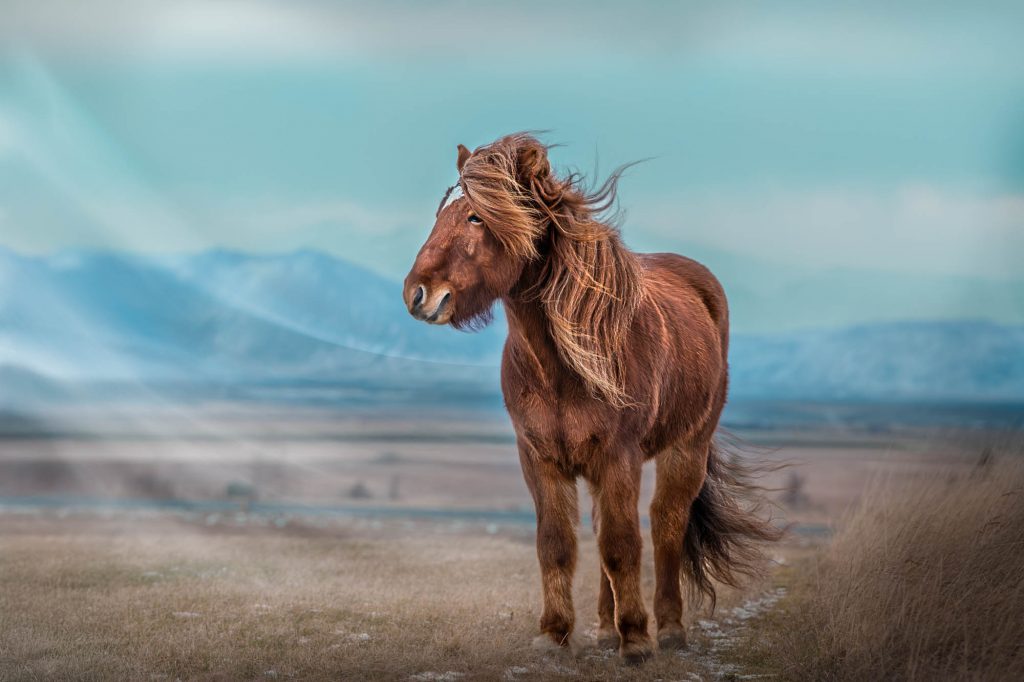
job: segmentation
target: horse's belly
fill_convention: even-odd
[[[680,441],[685,441],[705,433],[716,425],[724,402],[723,392],[725,385],[724,370],[716,367],[714,372],[708,372],[697,375],[682,375],[668,385],[661,398],[656,416],[642,439],[641,445],[646,455],[654,456],[666,448]]]

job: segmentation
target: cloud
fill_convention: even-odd
[[[421,212],[369,205],[351,199],[340,198],[330,200],[241,206],[216,208],[204,219],[210,241],[206,246],[221,246],[249,251],[281,252],[307,248],[316,248],[335,254],[390,277],[400,277],[404,275],[433,224],[433,208]]]
[[[0,157],[13,153],[15,150],[16,137],[13,125],[5,114],[2,108],[0,110]]]
[[[15,46],[38,49],[48,53],[105,55],[122,53],[155,54],[196,51],[205,58],[211,50],[227,54],[238,52],[278,54],[322,49],[328,36],[327,25],[317,21],[321,12],[309,4],[302,11],[296,6],[257,1],[225,0],[213,3],[188,0],[173,3],[148,0],[98,0],[87,5],[72,0],[54,2],[44,8],[40,3],[14,1],[5,8],[5,20],[0,28],[0,41]]]
[[[1021,52],[1014,29],[1016,10],[962,12],[930,7],[927,18],[915,10],[878,2],[822,9],[795,2],[761,6],[735,2],[670,4],[657,2],[603,3],[570,2],[553,4],[536,0],[513,3],[415,2],[335,3],[312,0],[275,3],[264,0],[177,1],[110,0],[47,2],[16,0],[5,6],[0,41],[55,53],[97,55],[122,54],[204,60],[212,56],[256,60],[307,58],[326,60],[370,56],[383,59],[442,54],[460,60],[505,60],[511,53],[524,60],[585,55],[611,56],[668,55],[736,61],[760,68],[779,62],[791,70],[866,66],[891,70],[1007,68]]]
[[[75,233],[74,242],[91,245],[105,245],[128,249],[145,249],[170,234],[176,240],[191,239],[195,244],[200,236],[185,216],[152,185],[148,183],[121,148],[88,113],[50,74],[45,65],[30,57],[24,57],[11,64],[12,81],[22,96],[20,107],[0,119],[0,141],[5,130],[10,133],[8,140],[16,158],[13,165],[24,185],[45,192],[47,207],[60,206],[78,217],[74,226],[63,224],[53,226],[57,234]],[[25,222],[5,230],[5,243],[34,250],[40,248],[40,240],[52,244],[46,233],[51,226]],[[13,214],[23,203],[23,197],[9,189],[0,196],[8,201],[8,210]]]
[[[853,267],[925,274],[957,274],[993,279],[1024,279],[1020,264],[1024,259],[1024,195],[974,193],[928,185],[910,185],[888,192],[844,189],[766,192],[711,192],[673,201],[638,205],[630,214],[625,236],[638,233],[658,241],[689,241],[774,262],[825,267]]]
[[[423,216],[411,211],[372,208],[346,198],[319,202],[309,202],[257,209],[251,207],[237,211],[225,211],[220,218],[221,224],[239,223],[260,234],[270,235],[324,225],[343,226],[345,230],[380,236],[391,233],[405,226],[425,221]]]
[[[717,191],[670,201],[647,201],[624,196],[627,217],[623,229],[626,240],[640,249],[687,251],[690,245],[700,245],[760,262],[807,268],[843,268],[892,272],[910,275],[958,275],[990,280],[1024,280],[1024,195],[972,193],[929,185],[910,185],[890,192],[842,189],[754,193],[744,190]],[[264,251],[281,251],[307,247],[321,248],[395,277],[403,275],[434,221],[432,210],[421,211],[366,205],[350,198],[325,201],[220,208],[203,219],[209,244]]]

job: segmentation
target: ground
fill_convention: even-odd
[[[598,561],[586,518],[581,519],[576,597],[580,651],[551,656],[531,649],[539,618],[540,586],[527,493],[520,479],[514,449],[498,422],[449,422],[433,430],[422,424],[267,422],[243,436],[237,419],[226,437],[143,438],[138,434],[19,436],[0,440],[0,578],[0,679],[149,679],[153,680],[322,679],[470,680],[475,679],[738,679],[759,670],[732,650],[737,641],[757,635],[749,628],[784,595],[787,570],[828,541],[833,524],[874,476],[898,476],[942,463],[964,461],[962,444],[949,437],[922,439],[921,434],[791,437],[786,448],[747,448],[768,461],[791,460],[792,467],[764,479],[781,489],[769,493],[793,527],[786,539],[771,549],[772,576],[741,591],[724,590],[716,612],[690,612],[690,650],[663,654],[640,668],[625,668],[614,654],[594,646]],[[146,492],[170,504],[127,504]],[[653,594],[651,558],[644,565],[645,595]]]
[[[50,513],[5,515],[0,540],[0,571],[6,587],[0,592],[0,679],[46,679],[433,679],[436,675],[462,679],[612,679],[683,678],[688,672],[705,678],[717,663],[697,654],[665,655],[636,671],[625,670],[612,652],[593,649],[597,561],[591,538],[584,537],[576,594],[583,648],[577,655],[544,655],[530,649],[539,616],[539,576],[528,529],[458,528],[433,522],[326,521],[318,525],[263,525],[235,516],[210,522],[202,516],[118,514],[113,518]],[[718,615],[729,614],[741,595],[725,596]]]

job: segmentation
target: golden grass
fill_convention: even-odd
[[[540,593],[532,536],[527,532],[493,536],[423,527],[370,529],[213,529],[164,521],[12,521],[5,516],[0,531],[0,680],[149,680],[576,679],[599,680],[684,679],[692,671],[707,675],[699,662],[667,653],[638,669],[625,668],[616,657],[593,650],[576,657],[536,653],[529,645],[537,630]],[[578,632],[585,637],[596,621],[596,558],[590,533],[582,534],[577,594]],[[645,593],[651,595],[651,566],[647,563]],[[739,596],[726,594],[726,607]]]
[[[1024,680],[1024,463],[1018,459],[978,467],[973,470],[936,470],[874,484],[842,525],[831,546],[818,559],[806,562],[784,577],[792,593],[775,612],[762,621],[741,659],[792,680]]]

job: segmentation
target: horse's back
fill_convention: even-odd
[[[663,298],[671,300],[674,288],[683,295],[691,292],[697,297],[719,333],[723,354],[727,351],[729,317],[727,299],[722,285],[709,269],[697,261],[681,255],[672,253],[640,254],[648,281],[652,280],[658,293],[664,293]],[[668,290],[662,287],[668,284]]]

